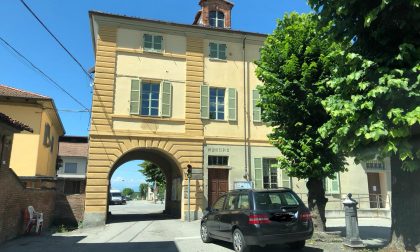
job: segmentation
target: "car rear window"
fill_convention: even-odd
[[[275,210],[284,207],[298,206],[299,202],[295,196],[295,195],[290,192],[285,191],[287,192],[259,192],[255,193],[255,197],[256,209],[259,210]]]
[[[119,193],[111,193],[111,196],[114,197],[121,197],[121,194]]]

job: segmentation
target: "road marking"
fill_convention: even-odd
[[[199,236],[193,236],[189,237],[175,237],[174,240],[186,240],[197,239],[201,239],[201,237]]]

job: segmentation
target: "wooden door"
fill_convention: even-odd
[[[222,195],[228,191],[228,182],[229,170],[227,169],[209,169],[208,172],[209,183],[208,181],[209,188],[208,197],[209,197],[208,202],[210,207],[216,201],[218,197]]]
[[[379,173],[367,173],[368,177],[369,196],[370,202],[370,207],[373,208],[381,208],[383,207],[381,193],[380,180]]]

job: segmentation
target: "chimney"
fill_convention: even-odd
[[[201,6],[201,10],[197,13],[194,20],[193,25],[199,25],[207,27],[219,28],[226,29],[231,29],[231,11],[234,5],[233,3],[225,0],[200,0],[199,5]]]

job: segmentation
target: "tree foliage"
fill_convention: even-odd
[[[334,94],[326,99],[323,104],[331,118],[320,131],[324,137],[332,137],[334,151],[345,151],[353,154],[360,159],[370,159],[376,156],[382,157],[394,155],[398,156],[403,162],[402,168],[407,171],[413,171],[419,168],[420,150],[416,148],[410,137],[418,128],[420,124],[420,24],[420,2],[416,0],[373,0],[369,1],[359,0],[348,1],[344,0],[331,1],[327,0],[309,0],[310,5],[318,12],[322,25],[332,22],[334,26],[333,35],[337,41],[348,43],[351,45],[334,55],[339,60],[328,83],[328,88],[334,89]]]
[[[160,168],[156,165],[154,163],[147,161],[145,161],[139,165],[142,168],[138,171],[141,172],[146,178],[146,182],[153,184],[156,182],[158,186],[162,185],[166,185],[166,179],[164,174]]]
[[[147,183],[141,183],[139,187],[140,198],[142,199],[146,199],[147,197],[148,190],[149,186]]]
[[[122,195],[125,196],[131,196],[134,192],[134,190],[130,188],[124,188],[122,192]]]
[[[256,63],[258,67],[256,71],[257,77],[265,84],[259,88],[261,100],[259,105],[262,109],[262,119],[272,127],[272,133],[268,136],[272,143],[281,151],[282,155],[279,159],[280,168],[285,169],[290,176],[301,178],[313,178],[322,179],[326,177],[333,177],[336,172],[344,170],[344,159],[342,154],[334,152],[331,146],[331,138],[321,136],[318,130],[322,125],[330,119],[322,105],[322,100],[333,94],[331,89],[327,86],[325,81],[331,74],[330,70],[335,63],[329,54],[339,51],[340,46],[332,42],[324,34],[331,28],[328,26],[319,30],[313,15],[291,13],[280,20],[273,34],[268,36],[264,45],[261,50],[261,58]]]

